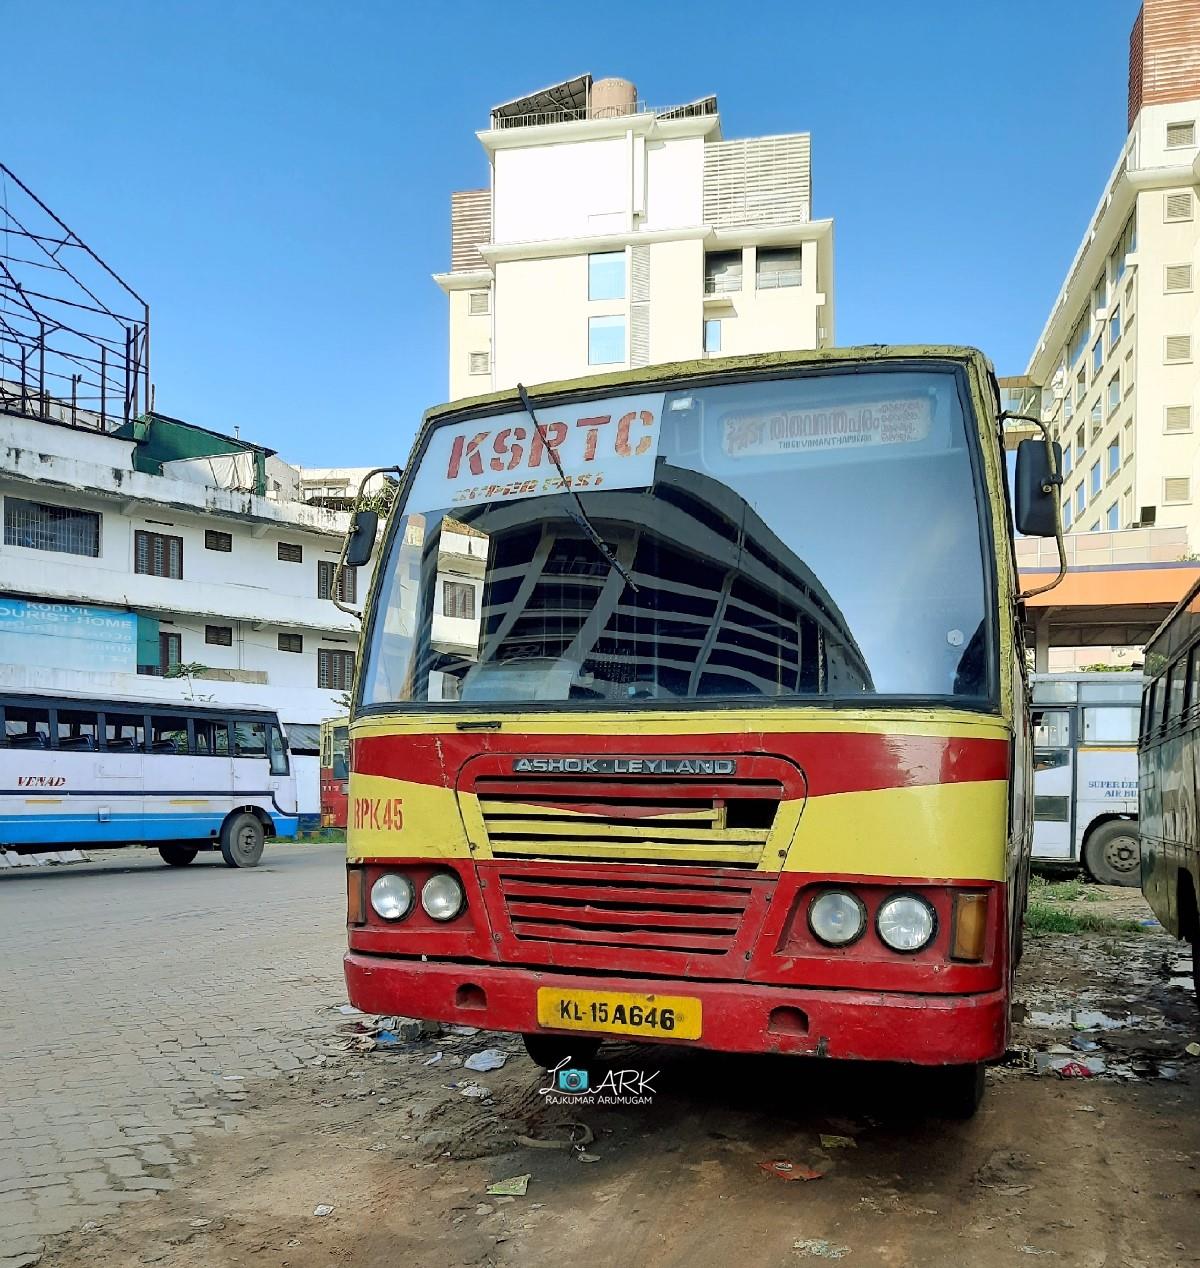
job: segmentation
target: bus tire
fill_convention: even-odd
[[[533,1063],[551,1071],[567,1059],[572,1066],[586,1066],[596,1057],[600,1044],[599,1040],[587,1038],[573,1039],[569,1037],[534,1033],[522,1035],[526,1050]]]
[[[261,821],[252,812],[244,811],[231,814],[223,824],[220,835],[220,847],[223,858],[227,866],[236,868],[257,866],[262,856],[265,842],[265,832]]]
[[[986,1066],[982,1063],[945,1067],[939,1074],[935,1105],[941,1117],[964,1120],[973,1117],[982,1101],[986,1085]]]
[[[176,844],[164,844],[159,847],[160,856],[167,865],[174,867],[181,867],[192,863],[198,853],[198,848]]]
[[[1099,884],[1135,887],[1140,884],[1140,845],[1137,820],[1114,820],[1100,826],[1089,835],[1084,847],[1084,861],[1088,872]]]

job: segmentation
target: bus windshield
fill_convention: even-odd
[[[925,366],[824,372],[535,405],[536,423],[521,409],[451,420],[431,430],[396,517],[370,629],[359,705],[443,702],[448,706],[617,706],[891,696],[987,701],[995,680],[986,601],[983,525],[973,461],[977,438],[964,377],[954,369]]]

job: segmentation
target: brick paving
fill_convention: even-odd
[[[204,855],[188,868],[167,868],[154,853],[142,850],[95,852],[90,863],[63,868],[6,870],[0,879],[0,1268],[36,1263],[45,1237],[112,1216],[124,1203],[148,1200],[169,1187],[201,1130],[237,1131],[241,1080],[275,1076],[320,1060],[344,993],[339,962],[344,940],[343,846],[270,845],[259,869],[228,870],[217,855]]]

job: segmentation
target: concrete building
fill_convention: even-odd
[[[1130,34],[1127,136],[1026,369],[1026,408],[1039,409],[1064,449],[1063,524],[1070,535],[1118,533],[1111,545],[1118,563],[1133,562],[1140,543],[1120,537],[1126,529],[1181,528],[1187,532],[1184,553],[1200,551],[1200,217],[1197,206],[1200,158],[1200,0],[1145,0]]]
[[[489,126],[477,134],[489,162],[488,187],[451,195],[451,269],[434,277],[449,299],[449,394],[452,399],[506,387],[702,356],[822,347],[834,342],[833,223],[811,217],[810,137],[807,133],[724,141],[715,96],[670,109],[649,109],[626,80],[581,76],[492,109]]]
[[[276,709],[299,756],[302,812],[317,812],[316,729],[322,719],[341,713],[353,676],[359,623],[331,602],[331,582],[348,521],[347,513],[300,501],[304,475],[263,448],[151,412],[112,430],[97,429],[95,417],[77,416],[76,424],[0,411],[0,497],[4,530],[0,550],[0,688],[249,704]],[[347,573],[340,594],[351,606],[364,598],[368,576]],[[333,478],[322,473],[320,488],[333,487]]]

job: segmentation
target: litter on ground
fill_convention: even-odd
[[[529,1183],[532,1177],[530,1172],[521,1175],[498,1181],[487,1186],[486,1193],[491,1196],[501,1195],[506,1196],[524,1196],[527,1192]]]

